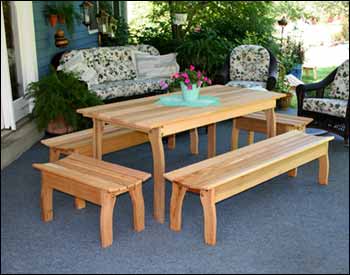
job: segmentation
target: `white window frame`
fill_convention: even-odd
[[[35,33],[33,7],[32,1],[12,1],[11,5],[13,19],[14,37],[14,41],[16,45],[16,57],[17,69],[19,78],[18,79],[21,83],[24,95],[27,93],[26,88],[30,83],[38,80],[38,69],[36,49]],[[2,112],[7,113],[10,118],[7,120],[5,114],[4,115],[4,123],[6,128],[16,129],[15,122],[27,115],[32,111],[33,103],[22,97],[13,101],[12,97],[10,77],[9,77],[7,52],[5,30],[3,23],[3,15],[2,2],[1,5],[1,52],[2,56],[1,61],[1,91]],[[7,122],[8,121],[12,121],[10,127]]]

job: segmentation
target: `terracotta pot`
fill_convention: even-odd
[[[49,134],[60,135],[69,133],[73,132],[73,128],[65,122],[64,118],[61,116],[50,122],[47,127],[47,131]]]
[[[50,15],[49,17],[50,25],[53,27],[55,27],[57,23],[58,17],[57,15]]]
[[[61,24],[65,24],[65,16],[64,15],[60,15],[59,13],[58,18],[58,22]]]
[[[287,96],[278,100],[278,106],[280,109],[284,109],[284,110],[289,108],[291,104],[293,96],[293,94],[291,93],[285,93],[286,95]]]

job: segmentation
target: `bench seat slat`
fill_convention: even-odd
[[[200,167],[194,170],[188,169],[186,173],[181,173],[177,175],[165,176],[170,180],[192,189],[205,190],[212,189],[227,182],[243,176],[267,166],[280,161],[288,157],[296,155],[311,148],[314,148],[327,142],[333,138],[331,137],[328,138],[311,136],[297,131],[294,131],[287,134],[281,139],[280,136],[261,142],[260,142],[248,147],[256,146],[254,148],[259,150],[257,155],[257,150],[244,150],[245,148],[228,153],[225,160],[213,162],[208,166]]]
[[[211,165],[220,164],[228,160],[236,159],[239,155],[243,156],[249,154],[254,154],[259,153],[259,150],[261,150],[265,147],[273,146],[273,144],[296,136],[296,131],[292,131],[280,136],[274,137],[272,142],[270,138],[257,143],[242,148],[238,150],[233,151],[219,155],[213,158],[208,159],[182,168],[166,173],[165,176],[169,181],[173,181],[177,178],[184,176],[201,169],[204,169],[211,166]]]
[[[73,154],[68,157],[68,158],[72,160],[76,160],[81,162],[85,164],[90,167],[97,167],[101,169],[106,173],[110,172],[114,173],[118,173],[127,177],[134,178],[137,180],[145,181],[151,177],[152,176],[148,173],[119,165],[117,164],[105,162],[101,163],[101,161],[85,156],[77,154]]]
[[[276,122],[282,124],[293,126],[305,126],[311,123],[314,120],[311,118],[290,115],[278,113],[276,116]],[[244,118],[256,119],[259,120],[266,121],[266,116],[264,112],[257,112],[252,114],[251,114],[241,117]]]
[[[82,183],[88,185],[97,189],[104,190],[110,193],[116,193],[123,192],[127,191],[127,187],[122,185],[116,184],[118,183],[108,181],[94,176],[83,174],[79,172],[71,170],[54,163],[47,163],[45,164],[33,164],[33,167],[38,169],[44,172],[46,172],[62,177]]]

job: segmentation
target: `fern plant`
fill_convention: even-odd
[[[231,43],[226,39],[218,36],[216,32],[212,30],[203,30],[199,32],[195,32],[187,37],[183,44],[180,45],[176,50],[178,54],[177,57],[179,63],[182,69],[188,67],[192,64],[199,68],[201,70],[207,72],[208,77],[214,78],[217,72],[223,65],[231,47]]]
[[[75,130],[88,128],[91,122],[76,112],[77,109],[92,106],[103,104],[102,100],[94,93],[89,90],[85,84],[78,79],[77,75],[73,73],[57,72],[53,71],[52,73],[36,82],[29,84],[27,97],[34,99],[35,104],[32,115],[34,117],[39,130],[46,129],[49,123],[60,117],[63,117],[66,123],[70,125]]]

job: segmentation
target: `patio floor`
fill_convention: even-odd
[[[40,219],[39,199],[40,195],[40,174],[30,166],[34,162],[46,162],[48,158],[48,150],[39,144],[35,145],[1,173],[1,273],[196,273],[343,273],[349,273],[349,148],[344,146],[342,139],[338,138],[330,144],[330,158],[331,166],[329,186],[321,186],[317,184],[317,162],[313,162],[300,168],[298,178],[289,178],[284,175],[223,202],[218,205],[218,241],[216,247],[207,247],[203,241],[203,231],[202,211],[199,198],[190,194],[185,198],[183,216],[183,230],[180,234],[170,231],[168,225],[168,211],[165,225],[157,224],[152,217],[153,186],[151,180],[144,185],[144,191],[146,206],[146,230],[141,233],[133,233],[131,203],[128,195],[121,196],[117,203],[114,214],[114,243],[109,249],[101,249],[99,239],[99,207],[87,203],[87,209],[79,211],[74,209],[72,198],[58,192],[54,194],[54,221],[45,225]],[[200,131],[200,156],[189,155],[189,138],[184,134],[178,137],[176,150],[172,151],[166,150],[166,159],[168,171],[205,159],[206,155],[206,134]],[[152,171],[150,146],[146,144],[104,156],[106,160],[148,172]],[[218,125],[218,153],[228,152],[231,129],[229,121]],[[167,184],[167,207],[170,200],[170,184]],[[245,144],[245,132],[240,139],[241,146]],[[257,139],[262,139],[263,135],[257,135]]]

